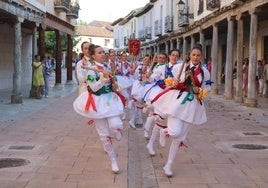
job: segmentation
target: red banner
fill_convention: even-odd
[[[130,55],[138,55],[140,52],[140,40],[136,39],[129,39],[128,43],[129,51]]]

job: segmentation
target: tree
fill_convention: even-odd
[[[46,31],[45,34],[46,53],[49,54],[51,54],[53,56],[56,50],[56,36],[54,31]],[[64,34],[61,39],[62,52],[63,51],[67,51],[68,41],[67,36],[68,35]],[[75,29],[73,40],[73,46],[77,46],[75,45],[80,41],[76,39],[77,33],[77,32]]]

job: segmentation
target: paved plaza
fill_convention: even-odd
[[[0,188],[89,188],[93,187],[124,188],[220,188],[268,188],[268,149],[264,149],[268,146],[268,99],[259,98],[260,106],[257,108],[249,108],[236,103],[232,100],[225,100],[222,95],[212,95],[205,99],[207,110],[208,122],[202,126],[192,127],[185,142],[188,148],[180,148],[177,154],[173,168],[174,177],[169,178],[164,175],[162,168],[166,161],[168,153],[168,147],[162,148],[157,140],[155,144],[156,155],[152,158],[145,147],[148,141],[144,138],[142,128],[133,129],[128,126],[128,120],[124,121],[123,137],[121,141],[113,141],[117,155],[120,170],[119,174],[112,174],[109,158],[104,151],[94,127],[87,124],[87,119],[76,114],[71,106],[77,95],[77,87],[75,83],[51,87],[51,93],[48,99],[32,99],[25,96],[23,104],[9,104],[9,91],[1,91],[0,116],[0,159],[24,159],[30,163],[16,167],[0,168]]]

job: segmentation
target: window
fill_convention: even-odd
[[[110,39],[104,39],[104,46],[108,46],[109,42],[110,44]]]

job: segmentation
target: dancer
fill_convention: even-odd
[[[142,61],[137,67],[135,71],[135,77],[137,78],[133,83],[131,90],[131,99],[129,103],[130,114],[130,118],[129,123],[130,127],[136,129],[136,124],[143,124],[142,115],[143,101],[142,103],[143,92],[145,91],[146,83],[146,79],[144,79],[146,74],[149,69],[150,65],[150,57],[148,54],[144,56]]]
[[[78,95],[79,95],[84,92],[87,91],[87,86],[86,81],[87,79],[88,69],[83,68],[83,66],[88,66],[92,63],[90,57],[90,49],[88,49],[94,45],[86,41],[85,41],[81,44],[81,48],[83,55],[83,56],[80,61],[77,62],[75,69],[76,76],[78,81]]]
[[[163,52],[158,54],[157,55],[157,62],[150,66],[152,67],[146,75],[146,80],[151,83],[149,88],[144,92],[143,100],[146,104],[145,109],[144,107],[143,112],[148,114],[146,121],[144,125],[144,137],[149,140],[149,133],[151,128],[154,123],[155,118],[153,113],[153,109],[151,103],[151,99],[153,99],[158,92],[163,91],[161,90],[165,88],[164,81],[166,73],[166,67],[167,55]]]
[[[135,63],[136,63],[134,58],[133,56],[131,61],[130,63],[127,59],[127,54],[126,52],[122,52],[120,56],[119,61],[115,63],[115,71],[117,82],[119,86],[122,91],[121,92],[124,96],[126,99],[128,108],[130,105],[131,107],[131,101],[130,97],[131,89],[133,82],[134,81],[133,76],[135,68]],[[123,120],[126,119],[126,112],[125,112],[122,117]]]
[[[74,101],[73,106],[74,110],[79,114],[88,118],[94,119],[95,123],[95,127],[103,144],[105,150],[109,156],[111,161],[112,169],[113,173],[118,173],[119,169],[116,158],[116,154],[113,147],[112,142],[112,138],[121,139],[122,135],[123,124],[120,117],[124,112],[125,99],[117,90],[117,84],[114,79],[113,75],[108,72],[103,65],[103,63],[105,60],[105,55],[103,51],[103,48],[95,44],[91,49],[90,53],[94,63],[87,67],[88,71],[87,79],[88,91],[84,92]]]
[[[173,174],[171,167],[176,155],[179,146],[183,146],[183,141],[185,140],[189,130],[190,125],[200,125],[206,122],[207,120],[204,104],[202,98],[206,96],[206,91],[210,91],[210,75],[208,71],[201,66],[202,50],[202,46],[198,44],[193,47],[190,53],[190,60],[187,64],[186,62],[179,64],[176,76],[173,80],[172,89],[165,90],[159,94],[152,100],[152,104],[155,109],[162,112],[167,118],[167,128],[160,130],[160,145],[164,147],[165,146],[166,138],[168,137],[172,138],[172,143],[171,143],[167,162],[163,168],[164,172],[167,176],[172,176]],[[171,56],[179,56],[179,53],[171,53]]]

